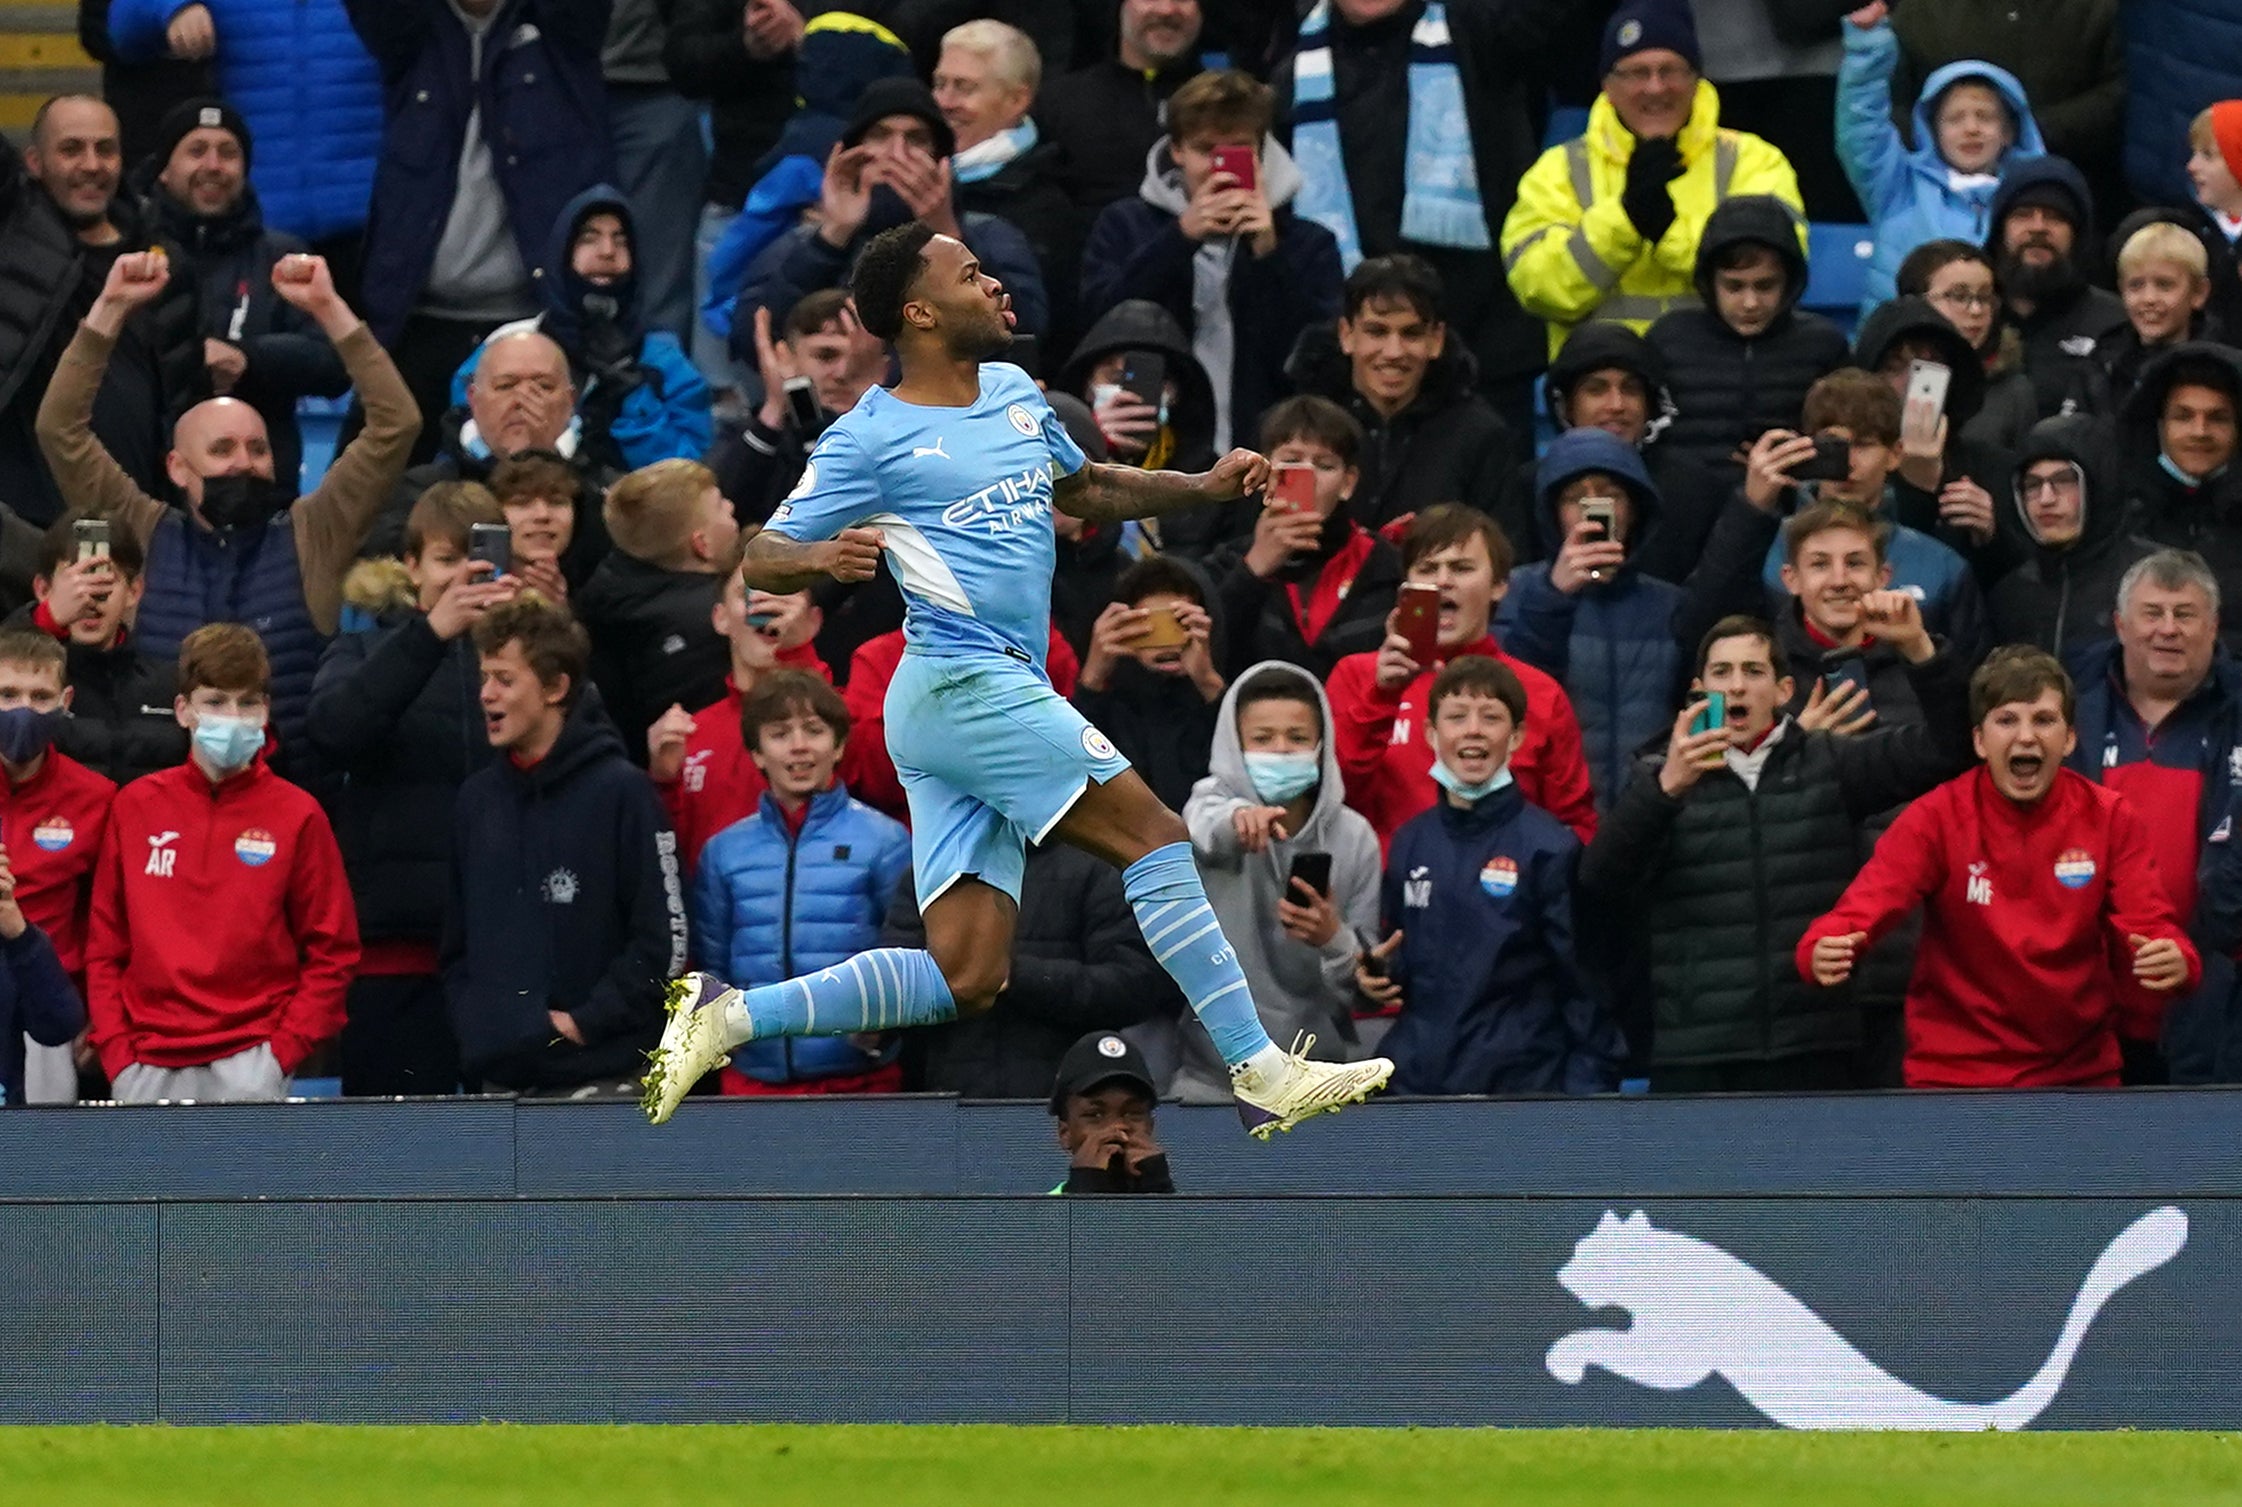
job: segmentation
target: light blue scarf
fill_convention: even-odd
[[[1037,145],[1040,135],[1034,121],[1029,119],[1014,127],[996,134],[968,149],[956,153],[952,159],[953,174],[958,183],[967,184],[979,182],[991,177]]]
[[[1409,110],[1401,234],[1405,239],[1426,245],[1477,250],[1492,249],[1480,196],[1460,74],[1455,65],[1444,4],[1431,0],[1412,31],[1408,74]],[[1306,181],[1293,206],[1298,214],[1329,229],[1339,242],[1343,268],[1350,271],[1363,259],[1342,152],[1334,96],[1334,66],[1329,42],[1330,0],[1319,0],[1301,27],[1294,69],[1293,153]]]

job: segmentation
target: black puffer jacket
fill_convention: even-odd
[[[1579,882],[1605,905],[1645,905],[1655,992],[1652,1061],[1657,1067],[1767,1060],[1857,1048],[1861,1038],[1860,1007],[1849,989],[1823,990],[1804,983],[1795,969],[1794,950],[1809,924],[1833,906],[1866,857],[1859,830],[1868,817],[1927,791],[1968,764],[1967,667],[1942,652],[1910,673],[1927,718],[1923,724],[1845,738],[1784,726],[1768,754],[1755,791],[1729,769],[1713,771],[1675,800],[1658,783],[1663,752],[1645,758],[1582,857]]]
[[[701,708],[723,698],[730,661],[729,644],[714,629],[711,614],[724,584],[721,574],[671,571],[617,551],[611,552],[570,604],[593,640],[592,676],[634,762],[644,763],[646,730],[671,704]]]
[[[361,934],[366,941],[403,940],[435,944],[441,936],[452,852],[451,809],[461,782],[493,758],[480,715],[478,658],[468,635],[444,642],[431,631],[400,565],[393,561],[367,561],[354,568],[344,587],[350,605],[379,615],[376,629],[342,634],[331,642],[319,667],[309,705],[306,731],[323,765],[338,776],[329,807],[357,907]]]
[[[1996,507],[2012,515],[2033,544],[2029,558],[1995,585],[1987,600],[1997,642],[2005,644],[2028,643],[2061,655],[2111,635],[2118,588],[2126,569],[2159,547],[2133,531],[2121,489],[2110,424],[2083,414],[2060,416],[2037,424],[2018,458],[2014,481],[2006,496],[1996,495]],[[2026,515],[2019,488],[2026,466],[2047,459],[2063,459],[2078,466],[2084,478],[2082,533],[2070,545],[2054,548],[2040,542]]]
[[[1080,327],[1076,306],[1082,250],[1089,217],[1075,205],[1065,183],[1066,158],[1063,149],[1054,142],[1042,142],[985,179],[958,186],[957,199],[959,210],[996,216],[1015,226],[1027,240],[1041,270],[1050,305],[1046,336],[1051,350],[1061,350]]]
[[[1845,335],[1826,318],[1795,308],[1806,287],[1806,264],[1788,206],[1768,195],[1749,195],[1726,201],[1709,218],[1697,257],[1695,279],[1703,306],[1674,310],[1653,324],[1646,337],[1665,362],[1678,417],[1659,443],[1663,449],[1702,466],[1721,462],[1769,428],[1796,429],[1805,394],[1817,379],[1848,362]],[[1715,313],[1714,264],[1718,254],[1747,243],[1772,248],[1781,260],[1786,281],[1784,308],[1760,335],[1742,338]]]
[[[73,693],[71,713],[56,732],[56,747],[121,786],[146,774],[177,765],[187,756],[188,735],[172,714],[177,681],[175,661],[140,652],[129,639],[121,646],[105,649],[68,644],[67,670]]]
[[[310,317],[274,294],[270,274],[277,260],[306,248],[298,238],[267,229],[254,188],[246,188],[241,202],[229,214],[208,218],[196,216],[158,187],[147,195],[146,209],[168,243],[181,253],[173,275],[193,284],[201,338],[226,341],[242,350],[247,362],[245,373],[230,395],[250,404],[265,420],[273,449],[275,476],[294,478],[300,473],[301,443],[295,417],[296,400],[305,396],[338,397],[349,389],[349,378],[339,354]]]
[[[2208,381],[2242,408],[2242,352],[2220,345],[2190,341],[2149,363],[2124,412],[2121,433],[2127,471],[2126,489],[2134,528],[2158,545],[2193,550],[2202,555],[2220,582],[2222,637],[2230,653],[2242,653],[2242,455],[2216,474],[2191,486],[2160,465],[2160,419],[2169,391],[2182,379]]]
[[[1516,455],[1512,435],[1488,403],[1475,392],[1476,364],[1459,339],[1451,338],[1427,372],[1417,400],[1388,419],[1354,389],[1351,366],[1333,324],[1317,324],[1304,331],[1287,363],[1287,374],[1301,391],[1324,396],[1346,408],[1363,428],[1365,441],[1357,464],[1361,476],[1348,510],[1365,527],[1376,531],[1393,520],[1443,502],[1463,502],[1491,514],[1498,505]]]
[[[1083,1034],[1174,1015],[1182,1004],[1174,984],[1149,954],[1115,869],[1062,843],[1029,848],[1009,981],[994,1007],[980,1016],[910,1033],[904,1050],[909,1087],[970,1097],[1048,1099],[1059,1059]],[[883,930],[883,945],[923,946],[926,932],[907,877]]]

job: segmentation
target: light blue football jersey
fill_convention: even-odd
[[[1028,375],[1013,364],[983,363],[978,401],[966,408],[915,406],[876,386],[825,431],[813,449],[800,483],[769,520],[769,530],[797,542],[822,541],[852,526],[883,530],[888,562],[907,600],[906,640],[913,652],[937,657],[1006,652],[1041,667],[1047,649],[1055,542],[1051,507],[1054,482],[1079,470],[1087,461]]]

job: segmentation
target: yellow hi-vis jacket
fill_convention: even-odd
[[[1516,202],[1506,218],[1501,239],[1507,277],[1519,305],[1549,323],[1552,358],[1574,326],[1592,319],[1624,323],[1639,333],[1670,309],[1696,304],[1695,264],[1705,224],[1716,207],[1731,196],[1773,194],[1792,208],[1804,243],[1803,207],[1794,171],[1779,149],[1755,135],[1719,127],[1719,99],[1713,84],[1700,79],[1689,119],[1677,138],[1685,171],[1667,185],[1676,214],[1673,223],[1655,244],[1645,242],[1622,208],[1621,198],[1635,141],[1606,95],[1596,97],[1584,135],[1545,151],[1520,182]]]

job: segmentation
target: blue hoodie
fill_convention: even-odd
[[[1580,844],[1572,832],[1510,785],[1461,810],[1444,799],[1397,830],[1388,855],[1382,898],[1387,926],[1405,933],[1390,974],[1404,990],[1404,1004],[1381,1048],[1396,1064],[1393,1089],[1404,1094],[1589,1093],[1611,1090],[1625,1045],[1617,1026],[1576,967],[1573,898]]]
[[[1913,111],[1914,149],[1908,149],[1892,119],[1891,83],[1902,49],[1888,20],[1866,30],[1847,23],[1838,87],[1837,146],[1843,166],[1875,230],[1875,243],[1862,314],[1896,295],[1895,273],[1908,252],[1927,241],[1948,237],[1982,245],[1992,224],[1990,212],[1998,177],[2013,163],[2044,154],[2047,150],[2022,84],[2008,71],[1979,60],[1960,60],[1936,69],[1925,81]],[[1987,175],[1957,188],[1953,171],[1939,154],[1933,112],[1942,92],[1966,79],[1989,84],[1999,93],[2016,121],[2016,140]]]
[[[1609,806],[1626,782],[1635,750],[1670,725],[1686,663],[1675,623],[1685,600],[1684,589],[1624,565],[1608,580],[1567,596],[1550,582],[1553,559],[1514,569],[1494,626],[1506,652],[1559,680],[1573,704],[1599,810]],[[1537,514],[1545,538],[1561,542],[1555,498],[1577,477],[1597,471],[1614,478],[1628,491],[1634,516],[1625,543],[1648,537],[1662,501],[1638,451],[1601,429],[1579,427],[1556,437],[1535,473]]]
[[[500,327],[459,366],[452,383],[452,404],[465,405],[468,383],[484,349],[492,341],[528,329],[540,329],[563,348],[579,381],[579,414],[611,407],[603,427],[616,453],[604,458],[628,471],[671,457],[700,461],[713,443],[712,394],[673,333],[646,329],[634,275],[603,289],[572,272],[570,259],[577,230],[595,212],[616,215],[636,253],[641,244],[628,199],[614,186],[600,183],[568,202],[550,230],[545,257],[535,276],[546,310],[536,317]],[[587,374],[586,318],[602,299],[614,303],[612,319],[634,353],[639,382],[618,398],[601,396],[601,377]]]

